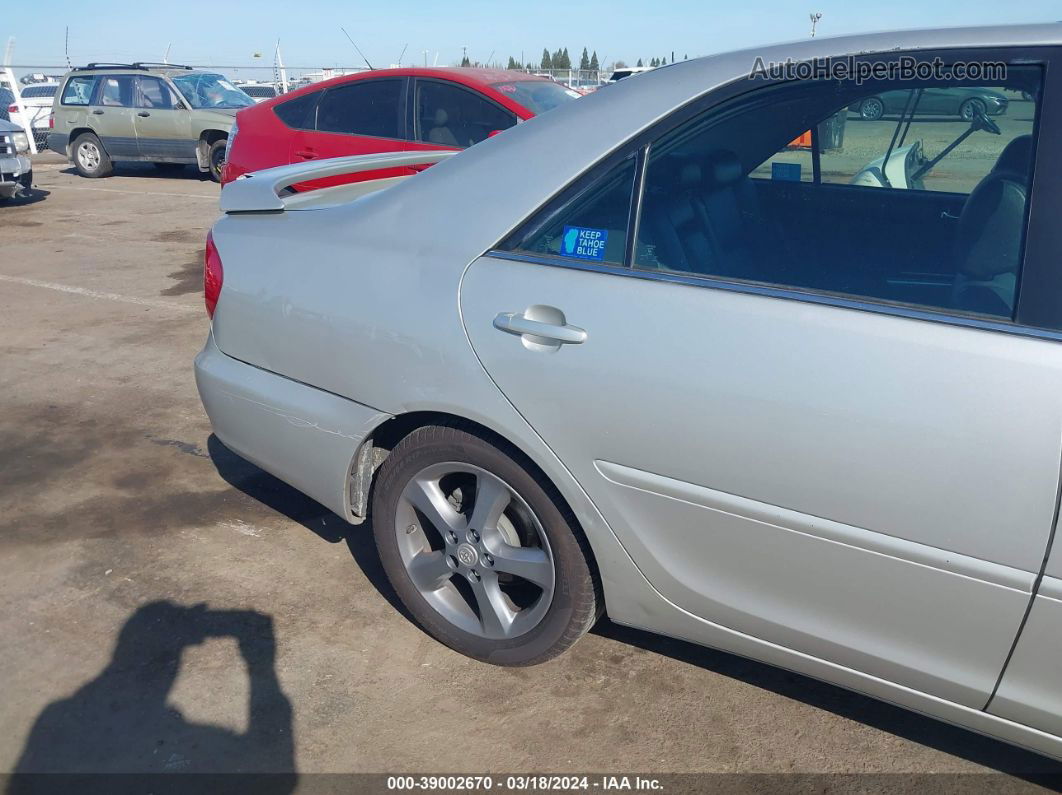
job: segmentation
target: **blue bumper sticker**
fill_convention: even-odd
[[[589,260],[604,261],[606,242],[609,234],[608,230],[571,226],[565,226],[561,243],[560,253],[564,256],[574,257]]]
[[[772,172],[771,176],[772,180],[785,181],[793,181],[797,182],[801,181],[801,165],[797,163],[772,162]]]

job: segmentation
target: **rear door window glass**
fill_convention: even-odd
[[[134,107],[134,75],[113,75],[111,76],[103,76],[98,91],[98,96],[95,104],[103,106],[124,107]]]
[[[1033,65],[1009,65],[1004,83],[981,84],[943,79],[856,85],[837,81],[796,81],[752,92],[730,104],[727,111],[707,111],[650,146],[633,266],[637,268],[740,281],[1008,319],[1013,317],[1026,228],[1042,70]]]
[[[167,84],[159,78],[147,76],[138,76],[139,91],[137,101],[137,107],[156,109],[173,109],[176,105],[176,98]]]
[[[319,102],[317,116],[317,127],[318,131],[395,139],[402,137],[402,98],[404,79],[363,79],[327,89]]]

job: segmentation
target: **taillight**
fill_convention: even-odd
[[[213,317],[223,284],[223,269],[222,262],[212,236],[212,232],[208,232],[206,240],[204,262],[204,296],[206,308],[209,318]]]
[[[18,113],[18,105],[16,104],[11,104],[8,108],[8,113],[10,114],[14,113]]]
[[[54,129],[54,116],[50,116],[49,115],[48,124],[49,129]]]

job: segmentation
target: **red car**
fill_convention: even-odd
[[[226,183],[250,171],[320,158],[388,152],[465,148],[530,117],[580,97],[575,91],[550,80],[521,72],[467,68],[401,68],[369,71],[312,84],[240,111],[228,139],[228,152],[222,182]],[[299,188],[316,188],[347,181],[409,175],[427,166],[417,166],[382,170],[309,183]]]

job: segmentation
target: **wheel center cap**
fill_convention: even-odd
[[[476,565],[478,561],[478,554],[475,548],[471,544],[463,543],[458,548],[456,554],[458,561],[463,565],[469,567]]]

